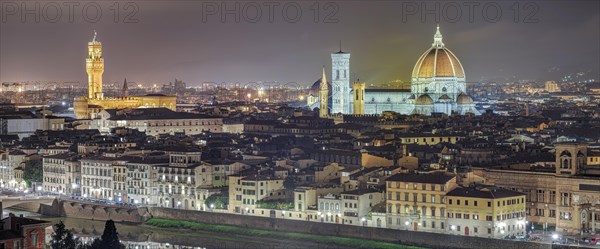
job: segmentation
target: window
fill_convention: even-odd
[[[540,202],[544,202],[544,190],[537,190],[537,201]]]
[[[556,201],[556,191],[550,191],[550,195],[549,202],[551,203],[555,203]]]
[[[561,193],[561,204],[564,206],[569,206],[570,204],[570,194],[568,193]]]
[[[474,201],[474,206],[478,206],[478,201]]]
[[[536,208],[536,214],[534,215],[539,216],[544,216],[544,209],[542,209],[538,208],[537,210]]]
[[[38,233],[35,231],[30,234],[30,240],[32,245],[37,246],[38,244]]]
[[[449,199],[449,204],[452,204],[453,202],[453,200],[451,199]]]
[[[488,208],[489,207],[491,207],[491,202],[489,200],[487,203]]]

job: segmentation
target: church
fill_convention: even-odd
[[[458,59],[445,45],[442,40],[442,35],[438,26],[431,47],[424,52],[417,61],[412,72],[410,89],[366,89],[365,82],[353,82],[350,88],[350,53],[339,51],[331,54],[332,62],[332,77],[331,82],[327,81],[324,70],[321,78],[313,84],[307,97],[307,105],[312,109],[319,107],[321,117],[340,114],[380,114],[387,111],[408,115],[414,114],[429,115],[433,113],[444,113],[449,115],[454,112],[463,115],[470,113],[479,115],[472,98],[466,93],[465,74],[463,67]]]
[[[175,111],[176,107],[176,96],[168,96],[161,94],[149,94],[142,96],[129,96],[128,91],[127,81],[125,80],[121,97],[105,97],[102,88],[102,79],[104,71],[104,60],[102,48],[102,44],[97,38],[97,34],[95,31],[92,41],[88,42],[88,56],[86,60],[86,69],[88,77],[88,96],[79,97],[74,100],[74,112],[77,119],[92,119],[96,118],[98,113],[105,109],[147,108],[152,108],[163,107]]]

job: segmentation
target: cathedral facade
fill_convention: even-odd
[[[88,97],[82,96],[74,100],[74,110],[76,118],[81,119],[86,119],[95,118],[98,113],[104,109],[148,108],[153,108],[162,107],[170,109],[174,111],[176,108],[176,97],[172,96],[167,96],[160,94],[150,94],[142,96],[128,96],[128,91],[127,82],[124,83],[122,96],[118,97],[104,97],[102,86],[102,79],[104,71],[104,60],[101,42],[97,40],[97,35],[94,31],[94,37],[88,44],[88,56],[86,60],[86,69],[88,77]]]
[[[431,47],[424,52],[417,61],[412,72],[410,89],[383,89],[379,88],[365,89],[365,82],[354,82],[350,88],[350,54],[340,51],[332,54],[332,82],[328,83],[323,77],[313,84],[306,102],[310,108],[329,106],[328,114],[332,115],[341,114],[380,114],[387,111],[391,111],[407,115],[414,114],[431,115],[431,113],[445,113],[449,115],[454,112],[464,115],[468,113],[479,114],[471,97],[466,93],[465,74],[462,65],[456,56],[445,46],[438,25]],[[330,84],[331,90],[327,99],[317,97],[324,91],[320,91],[322,84]],[[318,104],[321,98],[331,101],[325,105]]]

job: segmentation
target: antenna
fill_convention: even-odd
[[[342,52],[342,40],[340,40],[339,43],[339,52]]]

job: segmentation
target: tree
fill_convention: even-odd
[[[53,226],[54,233],[52,235],[52,240],[50,244],[52,249],[77,249],[80,244],[80,240],[76,239],[70,230],[66,229],[66,227],[62,221],[61,221]]]
[[[36,158],[34,159],[26,160],[23,174],[23,178],[29,187],[30,186],[32,182],[42,182],[43,177],[42,168],[43,167],[41,158]]]
[[[101,236],[102,243],[105,247],[106,248],[121,248],[121,244],[119,240],[117,231],[113,220],[107,220],[105,224],[105,228],[102,237]]]
[[[208,197],[205,201],[207,208],[213,208],[213,207],[217,209],[224,209],[227,207],[228,203],[228,191],[223,192],[218,194],[214,194]]]
[[[116,228],[113,220],[108,220],[105,224],[105,229],[100,239],[96,238],[90,245],[86,245],[81,248],[83,249],[125,249],[125,246],[120,242]]]

